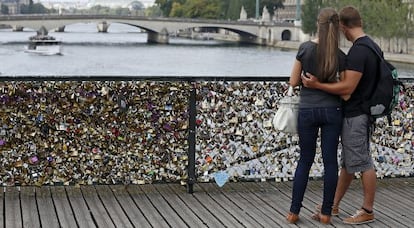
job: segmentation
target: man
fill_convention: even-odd
[[[344,102],[344,117],[342,133],[342,140],[343,148],[341,156],[341,168],[335,195],[332,215],[337,214],[339,203],[345,194],[353,179],[356,172],[361,172],[364,198],[361,208],[352,216],[343,220],[346,224],[361,224],[374,221],[374,216],[373,209],[376,187],[376,174],[369,146],[369,140],[371,132],[372,121],[368,115],[362,111],[362,101],[366,100],[370,95],[374,88],[379,61],[375,53],[367,47],[359,44],[366,43],[372,43],[379,48],[377,44],[364,33],[362,26],[362,20],[357,9],[351,6],[346,6],[340,12],[340,28],[347,40],[351,41],[353,44],[348,53],[345,75],[344,79],[336,83],[321,83],[317,81],[315,77],[309,74],[302,75],[302,81],[305,87],[320,89],[330,93],[344,96],[351,94],[350,98]]]

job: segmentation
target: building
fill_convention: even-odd
[[[30,0],[0,0],[0,6],[7,6],[8,10],[8,14],[20,14],[20,6],[23,4],[27,4],[27,6],[30,2]],[[1,11],[0,13],[1,15]]]
[[[299,13],[299,18],[300,16],[300,12],[301,11],[297,12],[297,3],[299,2],[301,6],[305,3],[304,2],[303,0],[286,0],[283,2],[284,8],[285,9],[276,9],[274,13],[274,17],[273,20],[278,21],[293,21],[297,19],[297,13]]]

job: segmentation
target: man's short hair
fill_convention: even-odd
[[[362,20],[358,10],[355,7],[351,6],[347,6],[343,8],[340,11],[339,15],[341,24],[342,24],[347,27],[351,28],[358,27],[362,27]]]

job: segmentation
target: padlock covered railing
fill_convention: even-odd
[[[173,182],[180,181],[188,186],[188,191],[192,193],[192,185],[197,182],[211,181],[216,172],[225,171],[232,180],[248,180],[252,179],[284,181],[292,179],[298,154],[297,136],[277,132],[271,124],[278,102],[287,88],[287,77],[85,77],[45,77],[2,77],[0,84],[0,117],[1,185],[143,184],[157,182]],[[388,126],[380,118],[373,140],[373,152],[379,177],[403,176],[413,175],[413,100],[414,94],[413,79],[406,79],[406,90],[395,113],[392,126]],[[323,173],[320,154],[316,154],[316,162],[312,169],[311,177],[320,177]]]

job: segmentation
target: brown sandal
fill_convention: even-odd
[[[286,217],[287,221],[292,224],[295,224],[299,219],[299,215],[295,214],[291,212],[290,211]]]
[[[322,214],[318,212],[315,213],[310,217],[314,220],[318,221],[323,224],[331,224],[331,216]]]

